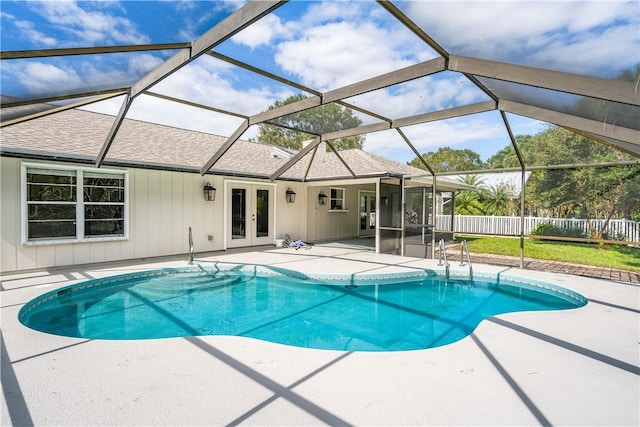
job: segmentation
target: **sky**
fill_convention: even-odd
[[[613,79],[620,71],[640,63],[640,5],[639,1],[431,1],[393,2],[447,51],[456,54]],[[324,92],[439,56],[374,1],[292,1],[217,46],[214,50],[313,89]],[[0,9],[2,51],[53,48],[183,42],[191,42],[244,4],[240,1],[53,1],[45,2],[1,0]],[[21,98],[38,98],[94,88],[128,87],[174,54],[171,50],[135,53],[11,60],[2,60],[0,74],[1,94]],[[151,88],[155,92],[245,115],[256,114],[300,91],[205,55]],[[487,96],[464,76],[454,72],[444,72],[344,100],[393,119],[489,100]],[[472,149],[485,159],[510,143],[501,116],[496,111],[403,128],[404,132],[421,154],[445,146]],[[134,102],[127,117],[228,136],[242,123],[242,118],[194,108],[142,94]],[[395,130],[367,134],[364,149],[404,163],[416,157]],[[546,124],[508,113],[514,135],[538,133]],[[117,97],[85,108],[116,115],[123,100]],[[363,124],[375,123],[379,119],[357,113]],[[252,125],[241,138],[255,138],[258,129]]]

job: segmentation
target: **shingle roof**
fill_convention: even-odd
[[[114,121],[114,116],[74,109],[5,127],[0,134],[0,146],[4,155],[19,155],[70,160],[92,161],[96,158]],[[125,119],[108,153],[105,163],[112,165],[151,167],[197,171],[202,165],[202,160],[216,152],[227,141],[226,137],[135,120]],[[239,140],[223,155],[210,172],[240,176],[269,177],[290,159],[275,151],[273,146],[243,140]],[[311,180],[352,177],[351,172],[334,153],[326,151],[320,146],[315,155],[311,152],[283,174],[282,179],[300,180],[304,179]],[[422,170],[356,149],[339,151],[339,154],[357,176],[419,174]]]

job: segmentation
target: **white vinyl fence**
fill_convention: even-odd
[[[483,234],[512,235],[516,236],[520,235],[521,218],[506,216],[478,216],[456,215],[454,218],[455,222],[453,230],[458,233],[472,233]],[[589,233],[588,219],[524,217],[524,234],[527,235],[541,224],[549,223],[559,228],[578,228]],[[610,220],[606,232],[611,240],[640,241],[640,222],[622,219],[618,220]],[[451,216],[445,215],[437,215],[436,230],[451,230]],[[600,231],[605,224],[605,220],[590,220],[596,231]]]

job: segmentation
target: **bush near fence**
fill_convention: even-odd
[[[509,235],[520,236],[521,217],[499,216],[479,216],[455,215],[453,231],[457,233],[485,234],[490,235]],[[589,219],[564,218],[524,217],[524,234],[529,235],[544,224],[549,224],[562,235],[564,231],[576,234],[582,234],[586,237],[590,236]],[[604,237],[608,239],[638,242],[640,238],[640,222],[623,219],[610,220]],[[438,215],[436,221],[436,230],[451,230],[451,215]],[[597,233],[602,230],[605,224],[605,220],[597,219],[590,219],[592,226]]]

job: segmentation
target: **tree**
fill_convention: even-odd
[[[421,155],[424,159],[435,172],[448,172],[478,170],[486,167],[479,154],[469,149],[453,149],[449,147],[441,147],[435,152],[428,152]],[[416,157],[408,163],[411,166],[423,169],[425,168],[420,159]]]
[[[515,208],[517,205],[515,202],[516,195],[514,190],[511,185],[504,183],[500,183],[493,186],[489,186],[486,192],[483,193],[484,198],[485,214],[499,216],[514,215],[517,213]]]
[[[334,103],[330,103],[275,119],[268,123],[262,123],[258,125],[259,131],[257,138],[259,142],[284,148],[299,150],[302,149],[302,142],[314,138],[314,135],[319,135],[338,130],[357,127],[361,125],[361,120],[355,116],[352,110]],[[337,151],[355,148],[362,149],[365,138],[362,134],[329,141]],[[297,94],[289,97],[283,101],[277,101],[267,109],[270,110],[305,99],[307,96],[303,94]]]
[[[459,215],[483,215],[485,210],[481,201],[482,195],[486,188],[483,180],[479,175],[473,174],[458,177],[458,181],[467,185],[474,186],[475,190],[462,190],[456,195],[455,202],[455,213]]]
[[[610,101],[586,97],[582,97],[577,100],[572,108],[577,115],[601,122],[633,129],[637,129],[638,114],[630,111],[630,107],[626,104]],[[637,92],[637,84],[640,79],[640,64],[637,64],[634,68],[622,70],[614,79],[617,80],[629,82],[634,84]]]
[[[528,180],[526,190],[527,198],[532,205],[545,210],[555,216],[573,216],[585,218],[603,217],[607,221],[617,215],[630,217],[640,211],[640,165],[625,166],[620,165],[605,167],[582,167],[554,170],[534,170]],[[553,164],[564,163],[573,164],[603,162],[613,163],[632,159],[628,155],[564,129],[556,127],[549,127],[521,147],[536,164]],[[600,231],[591,230],[594,238],[600,238],[606,230],[606,226]]]
[[[493,155],[487,160],[487,164],[490,169],[510,168],[515,167],[521,167],[520,163],[513,146],[509,144]],[[531,147],[535,146],[531,141],[534,136],[524,135],[515,136],[516,143],[521,151],[527,147]],[[529,158],[523,153],[525,163],[528,163]]]

